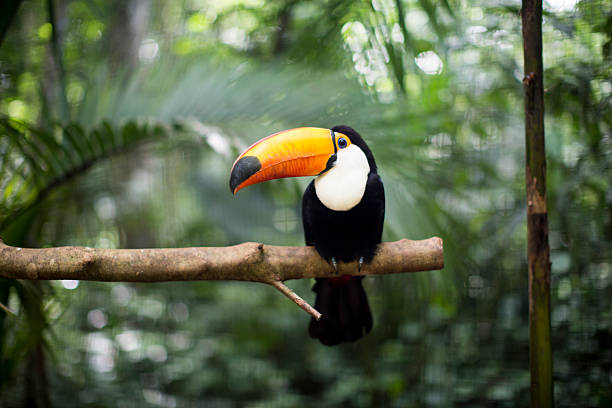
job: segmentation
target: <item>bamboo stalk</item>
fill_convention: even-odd
[[[542,0],[522,0],[522,16],[524,59],[525,132],[526,148],[526,176],[529,294],[530,361],[531,385],[531,408],[544,408],[553,407],[552,361],[550,315],[550,271],[547,212],[545,141],[544,128],[543,72],[542,51]]]

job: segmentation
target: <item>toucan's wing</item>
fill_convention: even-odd
[[[376,244],[381,243],[385,212],[385,199],[384,186],[380,177],[376,172],[370,172],[368,179],[366,189],[369,193],[368,196],[371,201],[371,213],[374,218],[375,216],[373,238],[376,239]]]
[[[312,215],[313,214],[312,207],[314,200],[316,196],[314,185],[314,179],[308,186],[304,193],[302,201],[302,218],[305,237],[305,244],[312,247],[315,243],[313,222]]]

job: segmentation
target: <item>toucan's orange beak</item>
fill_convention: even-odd
[[[327,129],[310,127],[304,127],[279,132],[258,141],[251,146],[237,158],[232,168],[229,182],[230,190],[234,193],[247,186],[269,180],[288,177],[313,176],[320,174],[333,166],[336,156],[336,145],[338,137],[343,135]]]

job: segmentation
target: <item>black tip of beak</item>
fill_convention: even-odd
[[[229,183],[230,191],[234,194],[237,187],[246,180],[261,169],[261,163],[257,157],[253,156],[244,156],[236,162],[232,170],[230,177]]]

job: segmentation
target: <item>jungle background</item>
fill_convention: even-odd
[[[328,348],[307,337],[308,316],[269,286],[240,282],[200,282],[155,284],[0,281],[0,301],[15,313],[0,312],[0,406],[162,407],[302,407],[306,406],[515,407],[529,404],[528,317],[524,175],[523,77],[520,2],[512,0],[312,0],[187,0],[170,2],[159,0],[4,0],[0,20],[0,236],[8,245],[34,247],[73,245],[115,248],[226,246],[250,240],[280,245],[303,245],[299,199],[309,179],[281,180],[250,187],[233,197],[228,188],[229,171],[236,155],[254,140],[290,127],[351,125],[366,138],[376,157],[388,196],[384,239],[443,237],[446,263],[444,270],[364,279],[375,321],[373,332],[357,343]],[[552,321],[555,397],[557,407],[612,406],[612,3],[608,0],[556,0],[546,2],[543,22],[550,237],[552,270]],[[311,280],[287,282],[308,301],[314,301]]]

